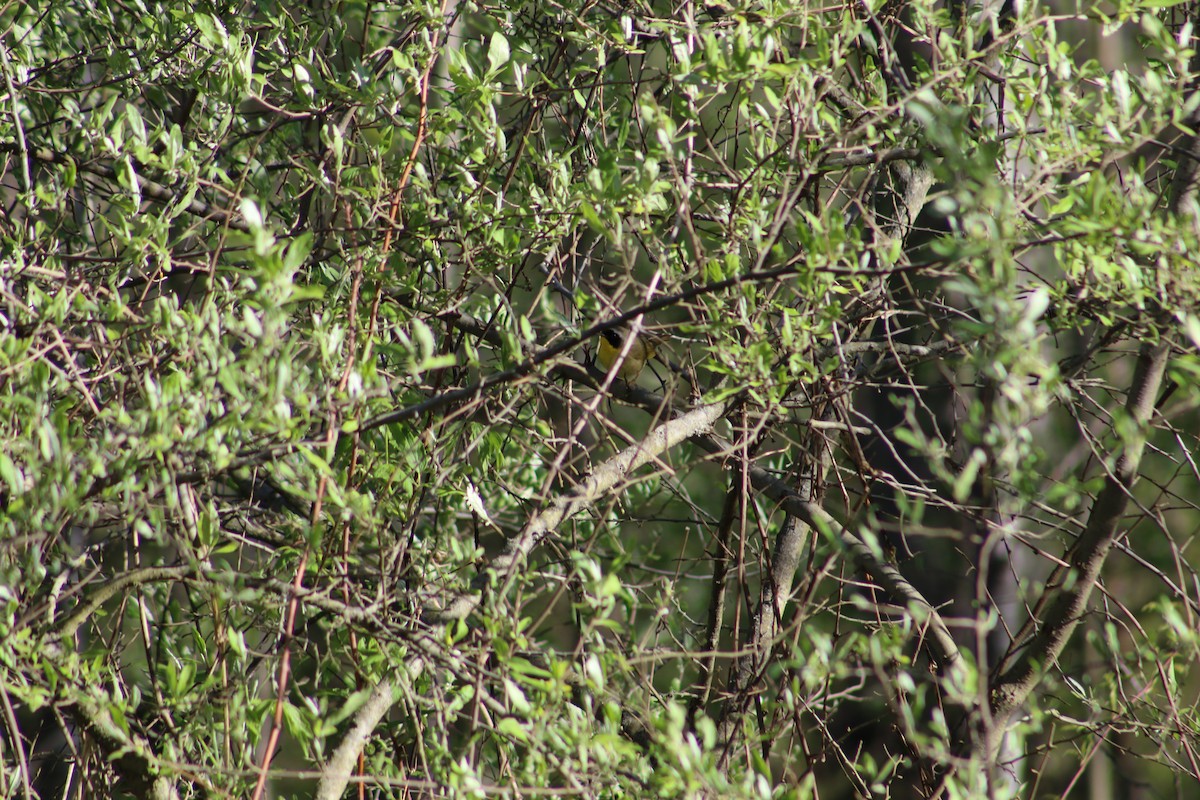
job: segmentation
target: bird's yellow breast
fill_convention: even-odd
[[[640,337],[633,341],[620,366],[616,375],[630,384],[639,376],[647,360],[655,355],[655,345]],[[628,332],[609,329],[602,332],[598,348],[598,358],[605,369],[610,369],[624,348],[624,337]]]

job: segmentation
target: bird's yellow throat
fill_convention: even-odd
[[[616,375],[628,383],[635,381],[643,369],[647,361],[655,356],[656,346],[650,336],[640,336],[633,341],[620,366]],[[625,338],[628,334],[628,330],[618,330],[610,329],[602,332],[597,353],[600,362],[606,369],[610,369],[625,347]]]

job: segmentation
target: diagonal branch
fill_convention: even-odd
[[[1138,430],[1125,443],[1125,449],[1105,478],[1105,483],[1091,509],[1086,528],[1068,551],[1063,562],[1051,575],[1030,617],[1016,636],[998,667],[988,702],[996,724],[990,725],[985,745],[988,757],[997,753],[1002,744],[1008,718],[1027,701],[1041,675],[1055,663],[1086,610],[1090,594],[1097,583],[1103,563],[1116,542],[1120,520],[1127,508],[1146,441],[1145,429],[1153,415],[1171,350],[1165,339],[1145,343],[1141,346],[1125,409]],[[1200,136],[1191,135],[1183,151],[1188,157],[1181,158],[1173,176],[1166,214],[1197,216],[1196,197],[1200,189],[1200,162],[1194,156],[1200,153]],[[1194,131],[1200,123],[1200,107],[1189,113],[1188,126]]]
[[[1116,539],[1120,520],[1127,506],[1145,444],[1145,434],[1139,431],[1126,445],[1092,507],[1086,528],[1067,553],[1064,561],[1051,576],[1029,619],[1014,639],[1009,651],[998,667],[990,695],[991,712],[999,724],[990,727],[994,732],[987,745],[993,753],[1001,744],[1005,720],[1027,700],[1042,673],[1054,665],[1084,613],[1104,562]],[[1153,416],[1155,400],[1161,386],[1171,346],[1161,342],[1142,345],[1126,406],[1129,416],[1142,430]]]
[[[817,530],[830,534],[845,550],[856,566],[891,594],[923,623],[926,635],[923,644],[942,670],[956,670],[962,666],[961,655],[945,621],[928,600],[892,565],[888,563],[865,541],[836,519],[818,504],[800,496],[785,483],[759,467],[750,467],[749,474],[752,485],[784,510]],[[714,434],[694,439],[700,447],[711,453],[720,454],[732,452],[732,445]]]
[[[562,522],[606,496],[638,468],[655,461],[665,452],[687,440],[707,434],[728,408],[728,403],[716,403],[699,407],[664,423],[648,433],[644,440],[622,451],[595,469],[591,475],[555,499],[545,508],[531,517],[519,534],[511,539],[503,552],[495,558],[481,574],[493,573],[499,577],[501,594],[506,590],[527,558]],[[316,793],[317,798],[336,798],[342,795],[358,756],[373,731],[395,701],[396,694],[392,680],[384,679],[373,688],[369,702],[355,714],[352,726],[331,756]],[[440,607],[429,611],[426,616],[437,625],[467,618],[482,602],[482,587],[475,587],[470,591],[457,593]],[[409,675],[419,674],[425,668],[424,658],[418,654],[404,665]]]
[[[658,459],[661,454],[687,440],[708,433],[714,423],[722,417],[728,407],[727,403],[716,403],[696,408],[661,425],[648,433],[645,439],[625,449],[594,470],[591,475],[565,492],[529,520],[518,535],[510,540],[502,553],[492,560],[487,570],[496,573],[506,586],[536,546],[563,522],[607,495],[637,469]],[[482,598],[480,592],[472,591],[456,595],[439,610],[433,611],[429,616],[435,621],[443,623],[464,618],[477,608]]]

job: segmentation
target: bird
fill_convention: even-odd
[[[658,350],[662,345],[662,340],[651,334],[641,332],[629,347],[617,371],[617,375],[628,384],[632,384],[638,377],[649,360],[656,357]],[[607,329],[602,332],[597,351],[598,359],[606,370],[611,368],[621,355],[625,347],[625,338],[629,333],[629,329],[624,327],[617,329]]]

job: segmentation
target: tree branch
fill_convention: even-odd
[[[987,742],[989,754],[997,751],[1002,741],[1006,720],[1026,701],[1041,675],[1055,664],[1063,648],[1081,619],[1104,562],[1115,541],[1120,520],[1127,506],[1145,444],[1145,434],[1140,430],[1126,445],[1092,507],[1086,528],[1067,553],[1064,562],[1052,574],[1028,621],[1014,638],[1008,652],[998,666],[990,694],[990,708],[995,721]],[[1171,348],[1164,342],[1142,345],[1126,406],[1129,415],[1141,430],[1150,421]]]
[[[594,470],[590,476],[569,489],[530,519],[519,534],[509,541],[504,551],[493,559],[484,572],[495,572],[506,586],[535,547],[563,522],[609,493],[630,474],[642,466],[657,460],[661,454],[686,440],[699,437],[708,432],[729,406],[725,403],[717,403],[699,407],[666,422],[648,433],[645,439],[625,449]],[[444,623],[465,618],[478,606],[483,596],[478,590],[459,594],[451,599],[442,608],[431,611],[428,616],[435,621]]]
[[[193,198],[184,209],[189,213],[200,218],[213,220],[235,230],[246,233],[250,232],[250,228],[246,222],[240,219],[236,213]],[[152,180],[139,175],[138,180],[139,191],[143,195],[165,204],[176,202],[180,197],[180,193]],[[119,180],[115,169],[107,165],[81,161],[75,161],[78,169],[83,172],[114,181]],[[45,163],[64,164],[74,160],[67,156],[55,153],[45,148],[41,148],[29,152],[30,158]],[[10,146],[0,144],[0,153],[9,150]]]
[[[689,411],[649,432],[644,440],[625,449],[595,469],[589,477],[565,492],[529,520],[519,534],[511,539],[505,549],[481,573],[481,578],[490,572],[499,576],[502,593],[507,589],[519,569],[534,549],[561,523],[606,495],[640,467],[657,460],[661,454],[686,440],[705,434],[727,409],[727,403],[715,403]],[[335,750],[316,793],[318,800],[330,800],[341,796],[361,749],[394,701],[392,682],[386,679],[375,686],[367,703],[355,715],[354,724]],[[481,588],[456,594],[440,608],[431,609],[426,616],[439,625],[464,619],[478,607],[482,599]],[[418,656],[406,666],[410,673],[424,669],[424,658]]]
[[[961,655],[947,625],[938,612],[910,582],[893,566],[885,561],[861,538],[852,532],[819,505],[801,497],[786,484],[761,468],[751,467],[749,471],[751,483],[766,496],[778,503],[783,510],[801,519],[808,525],[829,533],[845,550],[857,566],[902,603],[925,625],[927,633],[923,643],[938,666],[944,670],[956,670],[962,666]],[[711,453],[722,455],[732,452],[732,445],[714,434],[694,439],[700,447]]]

